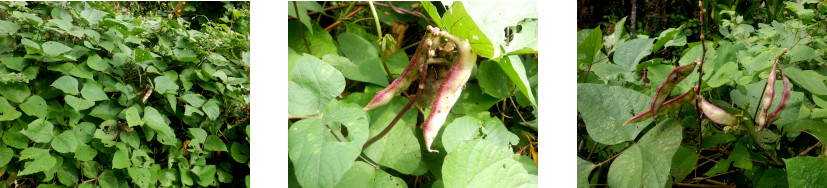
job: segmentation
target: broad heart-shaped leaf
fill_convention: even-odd
[[[118,135],[118,129],[119,129],[116,121],[114,120],[106,120],[99,125],[100,128],[95,130],[94,134],[94,138],[110,141],[114,140]]]
[[[801,4],[794,2],[785,2],[786,8],[793,11],[793,12],[797,14],[798,18],[801,19],[804,24],[808,24],[809,22],[813,20],[814,15],[814,11],[813,10],[804,8],[803,4]]]
[[[112,161],[112,168],[115,169],[122,169],[130,167],[132,165],[129,159],[129,154],[128,150],[120,149],[119,149],[113,154]]]
[[[192,172],[198,177],[197,181],[199,185],[204,186],[208,186],[212,184],[215,179],[216,170],[216,166],[214,165],[208,165],[204,166],[195,166],[192,168]]]
[[[65,52],[71,51],[73,49],[72,48],[58,42],[50,41],[49,41],[42,44],[42,49],[46,55],[54,57],[59,55]]]
[[[2,147],[0,147],[0,167],[4,167],[10,162],[12,157],[14,156],[14,152],[13,149],[9,148],[7,148],[4,146]]]
[[[28,124],[27,129],[21,130],[20,133],[26,136],[33,141],[39,143],[45,143],[50,141],[54,135],[53,130],[54,126],[51,122],[44,119],[37,119]]]
[[[812,48],[808,46],[803,44],[799,44],[794,47],[790,50],[788,54],[785,54],[785,56],[789,56],[790,60],[789,64],[790,63],[795,63],[801,61],[807,61],[821,55],[821,53]]]
[[[135,62],[141,62],[154,59],[150,53],[150,52],[147,51],[142,49],[136,49],[135,52],[134,58]]]
[[[245,144],[241,144],[237,142],[233,142],[231,146],[231,155],[234,160],[240,163],[245,163],[247,162],[249,158],[250,150],[249,145]]]
[[[288,82],[289,89],[288,92],[288,113],[293,116],[311,115],[316,114],[320,111],[336,96],[340,94],[344,91],[345,81],[341,73],[333,67],[328,64],[323,62],[317,58],[309,55],[306,55],[298,60],[296,65],[290,72],[292,80]]]
[[[21,128],[23,127],[18,124],[14,124],[11,128],[7,129],[2,138],[3,143],[14,148],[21,149],[23,149],[29,147],[30,140],[24,135],[20,133]]]
[[[202,107],[203,112],[212,120],[216,120],[220,114],[220,108],[216,99],[211,99],[205,103],[204,104]]]
[[[154,108],[150,106],[146,106],[144,109],[144,114],[143,121],[151,128],[160,133],[171,136],[171,135],[175,135],[173,130],[164,119],[160,113]]]
[[[356,66],[343,66],[341,70],[344,76],[349,79],[376,84],[382,86],[386,86],[389,84],[386,74],[376,74],[384,71],[381,60],[379,57],[378,51],[372,43],[357,35],[352,33],[343,33],[338,36],[338,39],[340,46],[349,46],[346,48],[341,48],[342,52]]]
[[[0,95],[1,95],[10,101],[17,103],[22,103],[25,99],[31,95],[31,92],[28,86],[23,83],[0,83]]]
[[[801,70],[797,67],[791,66],[783,69],[783,73],[792,81],[797,85],[809,91],[814,94],[819,95],[827,95],[827,87],[824,82],[825,80],[825,76],[818,73],[818,72],[811,70]]]
[[[420,143],[416,136],[416,131],[417,127],[416,120],[417,112],[414,108],[407,111],[391,130],[381,139],[376,141],[369,147],[364,150],[365,155],[376,162],[405,174],[410,174],[414,172],[421,162],[421,156]],[[407,99],[403,97],[395,97],[386,105],[368,111],[371,123],[370,128],[370,137],[374,137],[386,128],[389,124],[407,103]]]
[[[99,55],[95,54],[90,56],[89,56],[86,62],[89,67],[94,70],[103,72],[110,68],[110,66],[107,59],[102,59]]]
[[[512,151],[497,146],[485,140],[473,140],[460,143],[454,151],[450,153],[445,157],[444,164],[442,168],[442,178],[446,187],[537,187],[537,176],[529,174],[526,169],[522,167],[521,163],[512,158]]]
[[[609,186],[614,187],[665,187],[672,164],[672,159],[680,144],[682,137],[682,127],[678,121],[673,119],[664,119],[654,127],[635,144],[625,150],[612,162],[607,177]]]
[[[114,188],[119,187],[118,183],[118,179],[115,175],[112,170],[108,169],[103,170],[103,171],[98,178],[99,183],[100,187],[105,188]]]
[[[204,147],[206,150],[217,151],[228,151],[226,144],[217,136],[213,135],[208,135],[210,136],[207,136],[205,141],[204,143]]]
[[[12,106],[11,106],[5,98],[0,97],[0,121],[8,121],[16,119],[22,115],[22,113],[18,111]]]
[[[452,4],[450,9],[444,13],[441,27],[448,31],[451,34],[464,39],[467,39],[472,46],[473,50],[479,55],[490,59],[494,59],[498,61],[502,54],[498,45],[492,42],[483,31],[478,27],[477,23],[484,23],[482,22],[475,22],[475,18],[468,14],[465,7],[462,2],[457,2]],[[491,9],[484,11],[488,11],[501,13],[499,8],[491,10]],[[517,22],[507,23],[515,26]],[[504,28],[498,28],[502,34]]]
[[[83,84],[83,87],[80,92],[82,97],[85,99],[93,101],[98,101],[109,100],[108,96],[106,94],[103,90],[101,84],[98,83],[93,81],[88,81]]]
[[[70,130],[66,130],[52,140],[51,145],[54,150],[60,153],[66,153],[75,152],[77,148],[78,142],[77,138],[74,132]]]
[[[512,41],[508,43],[508,47],[506,49],[506,54],[509,55],[538,53],[539,49],[538,42],[538,28],[539,20],[534,20],[532,21],[526,21],[521,24],[521,30],[515,33]]]
[[[674,155],[672,159],[672,163],[670,171],[671,176],[674,177],[674,182],[682,182],[686,177],[688,175],[694,170],[699,158],[698,154],[694,153],[696,147],[681,146]]]
[[[443,146],[448,153],[453,152],[456,146],[466,140],[479,139],[487,140],[493,144],[503,149],[509,149],[511,145],[516,145],[519,141],[519,137],[510,132],[499,119],[487,117],[480,119],[470,116],[464,116],[454,120],[445,127],[441,137]],[[486,112],[483,116],[489,116]]]
[[[502,2],[474,2],[468,1],[458,7],[455,2],[452,6],[451,13],[446,12],[444,24],[453,35],[456,30],[466,30],[460,33],[475,33],[478,31],[471,31],[478,28],[473,27],[469,27],[462,21],[458,21],[461,23],[452,22],[452,17],[447,15],[452,14],[453,17],[462,16],[462,10],[453,10],[463,6],[467,14],[478,27],[479,29],[490,42],[495,52],[493,56],[487,56],[478,51],[485,51],[476,47],[473,39],[473,35],[459,36],[471,40],[471,44],[480,55],[494,59],[498,59],[501,55],[510,53],[517,50],[522,50],[522,47],[512,48],[505,44],[514,45],[514,43],[506,43],[506,33],[505,32],[506,28],[516,26],[521,22],[528,19],[538,18],[538,8],[536,2],[524,2],[509,4],[509,9],[502,9]],[[508,50],[503,53],[499,53],[500,49]],[[515,38],[511,42],[517,39],[518,34],[515,31]],[[521,28],[528,29],[526,26]]]
[[[589,134],[596,141],[608,145],[612,145],[627,141],[632,140],[653,120],[648,120],[638,123],[629,124],[621,126],[630,118],[649,109],[652,97],[644,95],[636,91],[621,87],[596,84],[578,83],[577,96],[578,111],[580,112]]]
[[[578,61],[578,68],[594,61],[594,56],[603,46],[602,39],[602,32],[599,27],[598,28],[592,29],[589,33],[584,39],[584,40],[577,45]]]
[[[77,95],[79,91],[78,90],[78,83],[77,79],[71,76],[66,75],[59,78],[52,83],[51,86],[61,90],[62,91],[67,94],[73,95]]]
[[[140,106],[134,106],[125,110],[125,117],[129,126],[130,127],[143,125],[144,123],[144,121],[142,120],[138,110],[139,107],[140,109]]]
[[[98,10],[91,7],[90,7],[80,12],[80,16],[84,19],[87,24],[92,25],[97,25],[99,21],[101,21],[103,17],[104,17],[109,13],[102,11]]]
[[[588,161],[584,160],[579,157],[577,159],[577,187],[580,188],[586,188],[590,187],[589,185],[588,178],[592,171],[596,166],[595,164]]]
[[[46,118],[47,114],[47,104],[45,100],[41,97],[38,95],[34,95],[30,97],[18,107],[25,113],[30,116],[35,116],[39,118]],[[2,102],[0,102],[0,106],[2,106]],[[3,108],[1,107],[0,107],[1,110]]]
[[[351,166],[361,152],[361,147],[368,138],[368,119],[364,111],[357,107],[348,107],[331,113],[325,114],[325,118],[311,118],[302,120],[292,124],[288,131],[288,151],[290,159],[295,168],[296,178],[303,187],[329,187],[334,186]],[[326,137],[331,137],[330,130],[326,127],[334,127],[340,123],[347,128],[348,136],[341,143],[334,139],[326,139]]]
[[[799,120],[783,126],[784,133],[788,133],[794,131],[803,130],[811,134],[816,137],[819,141],[823,143],[827,142],[827,127],[824,126],[825,123],[826,122],[820,119],[818,120],[812,119],[802,119],[804,120]]]
[[[79,111],[87,109],[93,106],[94,106],[95,102],[90,100],[84,99],[79,98],[71,95],[65,95],[64,99],[66,103],[77,111]]]
[[[510,79],[525,96],[527,98],[528,98],[532,105],[536,107],[537,103],[533,93],[531,89],[530,83],[526,75],[526,71],[521,59],[517,55],[512,55],[502,59],[502,61],[498,64]]]
[[[803,156],[794,158],[782,159],[787,166],[787,178],[790,187],[819,187],[827,185],[827,160],[810,156]]]
[[[478,76],[477,78],[480,86],[484,92],[499,99],[506,98],[510,96],[510,85],[508,76],[505,73],[502,68],[499,67],[496,62],[492,61],[483,61],[480,65],[478,71],[478,75],[486,75],[484,76]]]
[[[681,46],[686,45],[686,37],[683,33],[682,26],[678,28],[670,28],[661,32],[654,45],[652,49],[652,53],[658,51],[662,47],[677,46]]]
[[[155,90],[162,94],[168,94],[166,93],[172,94],[176,94],[176,90],[178,90],[179,86],[167,76],[158,76],[154,78],[154,84]]]
[[[321,58],[328,54],[338,54],[335,42],[329,32],[326,31],[317,24],[310,28],[301,26],[305,32],[304,36],[299,29],[298,31],[299,23],[292,20],[288,21],[287,28],[297,28],[295,29],[288,29],[288,46],[299,54],[308,53],[308,49],[305,42],[305,38],[310,46],[310,50],[314,56]]]
[[[748,112],[751,117],[754,113],[758,104],[758,99],[764,91],[764,87],[767,81],[765,80],[760,80],[760,81],[746,85],[743,87],[739,86],[738,89],[730,91],[730,96],[734,104],[746,108],[749,104]],[[783,125],[798,120],[798,115],[800,111],[800,106],[802,105],[802,101],[807,100],[805,95],[801,92],[792,91],[790,93],[790,97],[785,108],[781,111],[779,119],[772,124]],[[769,111],[774,111],[780,101],[783,88],[783,82],[776,81],[774,89],[775,89],[775,99],[773,102]],[[785,75],[788,74],[788,68],[790,71],[793,67],[789,67],[783,70]]]
[[[389,174],[386,172],[379,169],[376,169],[366,163],[361,161],[357,161],[350,168],[343,176],[339,183],[334,187],[340,187],[344,188],[353,187],[407,187],[407,184],[402,179]]]
[[[653,44],[654,39],[634,39],[625,42],[616,50],[613,57],[613,61],[617,64],[623,67],[628,70],[634,70],[639,62],[643,57],[647,56],[652,53],[651,51]]]
[[[5,35],[11,35],[17,33],[21,26],[15,23],[3,20],[0,20],[0,34]]]
[[[27,148],[20,152],[20,160],[33,159],[33,161],[26,164],[23,170],[18,175],[25,175],[32,174],[43,171],[53,168],[57,161],[55,158],[50,155],[48,150],[37,148],[31,147]]]

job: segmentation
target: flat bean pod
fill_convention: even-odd
[[[677,67],[670,72],[667,76],[667,78],[658,88],[654,98],[651,104],[651,115],[657,114],[662,104],[666,99],[674,87],[688,76],[694,69],[697,63],[698,62],[694,62],[686,65],[681,66]]]

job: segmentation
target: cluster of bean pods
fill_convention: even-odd
[[[700,107],[706,117],[718,124],[734,126],[738,124],[738,118],[728,113],[722,109],[710,103],[701,96],[697,96],[693,93],[700,88],[696,86],[685,93],[669,101],[665,101],[668,95],[677,84],[691,74],[698,62],[694,62],[689,64],[677,67],[671,71],[664,82],[659,86],[651,105],[650,109],[634,116],[623,124],[623,126],[630,123],[642,122],[659,114],[665,114],[679,109],[684,104],[691,103],[694,107],[695,102],[700,102]],[[785,107],[789,98],[790,92],[790,82],[781,71],[781,76],[784,87],[780,102],[774,111],[767,113],[772,103],[774,96],[774,85],[776,78],[776,71],[778,64],[774,63],[769,76],[767,86],[765,90],[761,105],[762,109],[757,117],[756,122],[759,127],[755,130],[759,132],[762,128],[778,119],[780,113]]]
[[[442,38],[447,38],[451,50],[456,49],[458,53],[453,63],[448,71],[441,80],[438,90],[432,100],[431,111],[424,123],[420,126],[423,130],[423,136],[425,140],[426,148],[429,152],[437,152],[437,150],[432,150],[431,145],[438,132],[444,123],[447,116],[454,104],[460,96],[463,89],[470,76],[476,61],[476,55],[467,39],[462,39],[439,29],[440,28],[428,26],[429,31],[419,45],[412,59],[409,64],[399,77],[395,80],[389,86],[378,93],[374,97],[363,110],[369,110],[386,104],[396,95],[400,92],[408,88],[411,82],[419,75],[420,79],[419,89],[414,97],[419,97],[422,93],[422,89],[428,89],[425,85],[427,70],[427,65],[433,63],[445,63],[444,59],[437,57],[445,54],[436,54],[436,49],[442,41]],[[365,148],[383,135],[381,132],[378,136],[368,141],[363,148]],[[411,99],[404,110],[407,110],[416,99]],[[395,122],[394,120],[385,130],[389,130]],[[426,100],[431,100],[429,96]]]

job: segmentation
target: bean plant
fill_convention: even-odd
[[[15,2],[0,2],[0,100],[0,187],[249,187],[249,156],[249,91],[249,2],[224,3],[220,2],[198,3],[136,2]],[[223,11],[201,16],[195,11],[205,6],[218,6]]]
[[[683,34],[684,26],[668,29],[653,37],[643,35],[629,36],[624,29],[624,18],[617,24],[612,34],[604,36],[601,28],[578,30],[578,66],[577,101],[578,138],[577,181],[578,187],[604,186],[615,187],[663,187],[680,186],[703,187],[821,187],[827,184],[827,146],[827,127],[825,71],[824,67],[827,5],[821,1],[785,2],[784,19],[747,22],[734,11],[722,11],[711,14],[706,10],[720,5],[714,3],[698,1],[697,18],[700,23],[698,40],[694,42]],[[704,24],[712,16],[722,20],[721,25],[713,26]],[[669,51],[682,51],[679,56],[669,56]]]
[[[288,92],[288,127],[289,187],[537,187],[537,42],[537,10],[534,3],[519,3],[507,9],[500,8],[498,2],[456,2],[449,4],[426,2],[324,2],[325,8],[314,2],[288,2],[289,11]],[[329,26],[324,14],[339,15]]]

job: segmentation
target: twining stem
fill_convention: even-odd
[[[696,111],[698,115],[697,121],[698,123],[698,136],[699,140],[697,148],[697,153],[701,152],[702,139],[701,139],[703,135],[701,122],[702,118],[700,105],[700,101],[702,97],[700,97],[700,93],[703,74],[703,66],[705,59],[705,55],[707,48],[705,44],[704,27],[704,19],[703,21],[705,11],[702,0],[698,0],[698,5],[700,9],[700,36],[702,48],[702,56],[699,64],[698,65],[698,75],[697,90],[695,91],[696,99]]]
[[[301,27],[301,22],[297,6],[297,2],[294,1],[293,4],[296,16],[299,23],[300,24],[297,24],[304,40],[308,53],[312,55],[312,53],[310,49],[310,46],[304,33],[302,28]]]
[[[375,23],[377,30],[378,35],[381,39],[382,35],[383,37],[382,33],[380,23],[374,6],[373,1],[368,1],[369,6],[372,12],[373,18],[374,16]]]
[[[357,8],[357,9],[349,13],[342,18],[342,19],[338,20],[332,24],[324,28],[325,31],[329,31],[333,28],[334,28],[344,22],[344,20],[343,19],[346,19],[351,17],[363,9],[365,7],[360,7],[362,6],[358,7]]]

